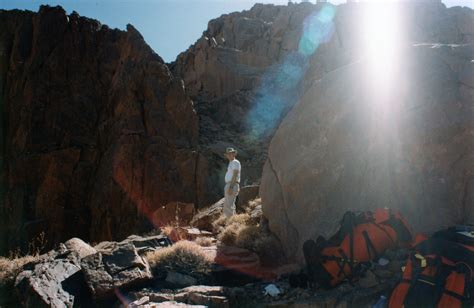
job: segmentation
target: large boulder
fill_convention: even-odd
[[[369,210],[379,207],[388,207],[399,210],[408,220],[416,232],[431,232],[454,224],[474,222],[474,175],[473,171],[474,161],[474,90],[472,81],[474,45],[421,45],[403,47],[398,58],[378,58],[390,67],[390,62],[395,61],[393,68],[374,78],[370,71],[374,64],[370,58],[364,58],[330,72],[312,86],[284,119],[272,140],[260,188],[264,215],[268,218],[270,229],[278,236],[290,259],[302,261],[302,245],[305,240],[321,235],[329,236],[335,232],[343,213],[348,210]]]
[[[0,164],[2,195],[0,202],[0,253],[27,243],[44,231],[50,246],[75,236],[94,242],[123,239],[131,233],[143,231],[162,220],[153,221],[153,213],[168,203],[178,201],[194,203],[196,198],[196,177],[198,121],[191,101],[186,95],[181,80],[174,77],[162,59],[152,51],[135,28],[129,24],[126,31],[111,29],[97,21],[80,16],[74,12],[68,15],[61,7],[42,6],[38,12],[0,10],[0,93],[2,120]]]

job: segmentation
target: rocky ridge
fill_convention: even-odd
[[[362,4],[350,3],[333,6],[326,4],[315,4],[307,3],[280,5],[268,5],[256,4],[249,11],[227,14],[210,21],[201,38],[170,65],[173,72],[184,80],[186,91],[194,101],[199,118],[199,145],[202,156],[201,172],[207,172],[206,182],[201,187],[208,195],[201,199],[205,205],[213,203],[220,194],[221,178],[225,165],[221,158],[222,149],[228,146],[237,146],[241,153],[240,157],[245,167],[241,180],[246,184],[259,183],[270,140],[282,119],[298,99],[308,90],[312,83],[333,70],[359,60],[358,52],[364,44],[358,35],[364,23],[364,8]],[[403,20],[403,30],[406,34],[405,41],[412,43],[466,44],[474,41],[472,9],[458,7],[446,8],[443,3],[423,2],[404,3],[390,9],[399,10]],[[302,56],[301,47],[307,44],[316,45],[316,49]],[[325,10],[329,23],[321,24],[321,10]],[[294,75],[295,70],[300,70],[298,78]],[[322,40],[313,42],[311,36]],[[255,131],[255,127],[264,129]]]
[[[198,120],[191,101],[186,95],[181,79],[175,78],[161,58],[153,52],[133,26],[127,25],[127,31],[111,29],[95,20],[82,17],[74,12],[68,16],[62,8],[42,6],[38,13],[23,11],[0,11],[0,93],[2,113],[1,165],[2,169],[2,197],[0,205],[0,250],[3,254],[9,249],[24,245],[41,233],[45,233],[50,246],[73,236],[96,241],[125,238],[131,233],[153,227],[153,213],[167,203],[178,201],[195,203],[199,178],[196,173],[198,158],[196,150],[198,138]]]

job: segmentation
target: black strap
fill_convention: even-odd
[[[390,214],[390,218],[382,223],[389,226],[396,232],[397,236],[397,241],[400,242],[408,242],[412,240],[412,235],[410,231],[401,219],[397,218],[392,214]]]
[[[443,290],[443,293],[447,295],[455,298],[459,300],[463,301],[467,298],[464,296],[449,290],[444,289],[446,290]]]
[[[349,252],[350,256],[349,261],[350,262],[349,265],[352,272],[353,267],[354,255],[354,234],[353,232],[354,226],[353,226],[350,231],[349,234]],[[342,250],[341,251],[344,253]]]
[[[366,243],[366,247],[369,257],[369,258],[374,259],[378,256],[378,253],[366,230],[365,229],[362,233]]]
[[[350,277],[345,273],[344,268],[346,264],[349,265],[351,273],[352,273],[353,269],[353,260],[349,260],[349,259],[345,253],[342,249],[338,249],[338,251],[342,257],[343,258],[336,258],[336,261],[340,270],[339,271],[336,277],[340,277],[341,274],[343,274],[345,278],[349,279]]]

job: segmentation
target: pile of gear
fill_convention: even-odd
[[[310,239],[304,243],[303,248],[306,263],[305,274],[311,286],[335,287],[344,281],[352,282],[359,279],[370,268],[372,263],[377,260],[389,249],[408,248],[410,252],[405,265],[401,268],[402,278],[392,292],[388,301],[388,308],[409,307],[457,307],[472,306],[474,301],[471,297],[474,291],[473,271],[474,267],[474,226],[457,226],[436,232],[429,238],[421,234],[414,236],[410,227],[400,213],[389,209],[377,209],[372,212],[346,212],[341,222],[338,232],[328,240],[320,236],[316,241]]]

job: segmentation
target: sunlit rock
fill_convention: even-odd
[[[378,207],[388,207],[400,210],[417,232],[431,232],[454,224],[474,222],[472,197],[474,188],[472,182],[474,159],[473,137],[474,121],[472,88],[458,82],[472,73],[471,59],[474,52],[474,45],[425,45],[401,48],[397,65],[391,77],[382,76],[378,79],[370,78],[370,59],[363,59],[330,72],[312,86],[282,122],[271,143],[260,190],[264,214],[269,220],[270,229],[279,237],[289,258],[302,261],[301,249],[303,241],[320,235],[329,236],[334,232],[343,213],[348,210],[369,210]],[[389,80],[389,84],[381,84],[380,80]]]

